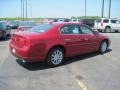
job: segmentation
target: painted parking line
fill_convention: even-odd
[[[4,49],[2,49],[1,48],[0,54],[0,65],[2,65],[2,64],[5,60],[7,57],[9,53],[9,49],[8,45],[0,45],[0,47]]]
[[[88,89],[85,83],[81,80],[76,79],[77,82],[80,88],[80,89],[84,90],[88,90]]]

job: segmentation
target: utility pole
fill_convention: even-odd
[[[24,20],[24,0],[23,1],[23,22]]]
[[[85,19],[86,17],[86,0],[85,1],[85,11],[84,9],[85,15]]]
[[[21,21],[22,19],[22,0],[21,1]]]
[[[102,14],[101,16],[103,19],[104,15],[104,0],[102,0]]]
[[[26,21],[28,17],[27,16],[27,0],[26,1]]]
[[[111,0],[109,0],[109,16],[107,17],[111,18]]]

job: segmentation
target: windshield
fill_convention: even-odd
[[[35,27],[27,31],[37,32],[41,33],[46,31],[52,28],[54,26],[51,24],[42,24],[40,25]]]
[[[8,23],[17,25],[18,23],[18,21],[12,21]]]

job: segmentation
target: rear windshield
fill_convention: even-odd
[[[41,24],[41,25],[31,28],[33,29],[28,30],[28,31],[41,33],[46,31],[52,28],[54,26],[51,24]]]
[[[101,21],[101,19],[98,19],[94,22],[100,23]]]
[[[24,22],[20,22],[20,26],[35,26],[35,23],[34,22],[30,22],[22,21]]]

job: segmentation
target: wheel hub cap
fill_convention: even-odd
[[[61,51],[59,50],[57,50],[53,52],[51,58],[51,62],[54,64],[58,64],[62,61],[63,57],[63,55]]]

